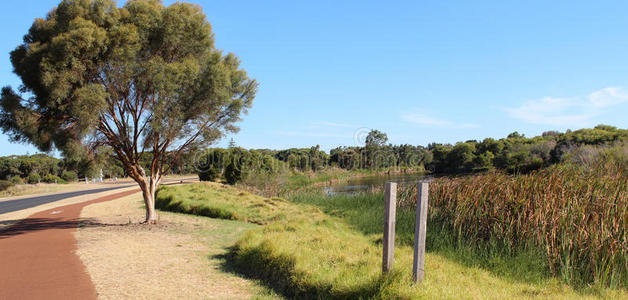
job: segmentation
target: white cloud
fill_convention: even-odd
[[[625,91],[620,88],[616,87],[608,87],[592,93],[588,96],[588,100],[592,104],[597,107],[607,107],[617,105],[628,101],[628,95]]]
[[[559,126],[583,126],[590,125],[594,118],[604,113],[606,108],[607,109],[617,105],[628,102],[628,94],[622,89],[618,87],[608,87],[603,89],[596,91],[588,95],[579,97],[563,98],[546,97],[541,99],[529,100],[514,108],[506,108],[505,110],[511,117],[535,124]]]
[[[407,112],[401,114],[401,119],[408,122],[423,126],[444,128],[461,129],[475,128],[479,127],[478,125],[469,123],[455,123],[451,121],[437,118],[421,112],[417,111]]]

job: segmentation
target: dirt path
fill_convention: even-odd
[[[0,299],[96,299],[97,293],[83,264],[75,252],[77,248],[73,233],[77,227],[82,208],[91,204],[115,199],[139,192],[139,189],[112,194],[89,201],[55,208],[36,213],[9,228],[0,232]]]

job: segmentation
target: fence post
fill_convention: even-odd
[[[389,272],[393,269],[394,253],[395,228],[396,210],[396,203],[397,183],[391,182],[386,182],[385,187],[385,219],[383,241],[383,263],[382,265],[383,273]]]
[[[416,213],[415,234],[414,256],[413,265],[413,280],[415,283],[423,281],[424,275],[425,244],[427,221],[428,200],[429,190],[429,182],[422,182],[418,184]]]

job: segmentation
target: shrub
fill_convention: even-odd
[[[29,184],[36,184],[40,182],[41,180],[41,179],[40,175],[36,173],[33,173],[29,175],[27,180]]]
[[[24,182],[24,181],[20,176],[16,175],[12,177],[11,176],[10,180],[13,184],[17,185],[18,184],[23,184]]]
[[[43,182],[48,183],[67,183],[66,181],[55,175],[51,174],[46,174],[42,179]]]
[[[78,180],[78,177],[76,173],[72,171],[64,171],[62,174],[61,178],[66,181],[70,182],[74,182]]]
[[[218,177],[220,172],[218,168],[214,166],[210,166],[205,170],[203,170],[198,172],[199,180],[202,181],[215,181]]]
[[[14,185],[11,181],[4,180],[0,180],[0,191],[3,191]]]
[[[242,179],[242,175],[241,168],[239,168],[234,162],[230,162],[225,169],[225,178],[226,182],[232,185],[238,182]]]

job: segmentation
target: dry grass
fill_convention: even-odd
[[[134,195],[116,200],[92,205],[84,208],[81,216],[99,225],[81,227],[76,233],[78,244],[78,254],[86,265],[101,299],[247,299],[266,292],[253,282],[236,276],[221,269],[222,260],[220,256],[226,252],[225,248],[233,243],[242,233],[256,225],[233,221],[219,220],[161,212],[159,225],[147,226],[136,224],[142,221],[144,212],[140,195]]]
[[[32,195],[41,195],[62,192],[76,191],[106,187],[111,185],[94,184],[76,183],[65,184],[43,183],[36,184],[21,184],[9,187],[7,190],[0,192],[0,201],[5,201],[23,198]]]

